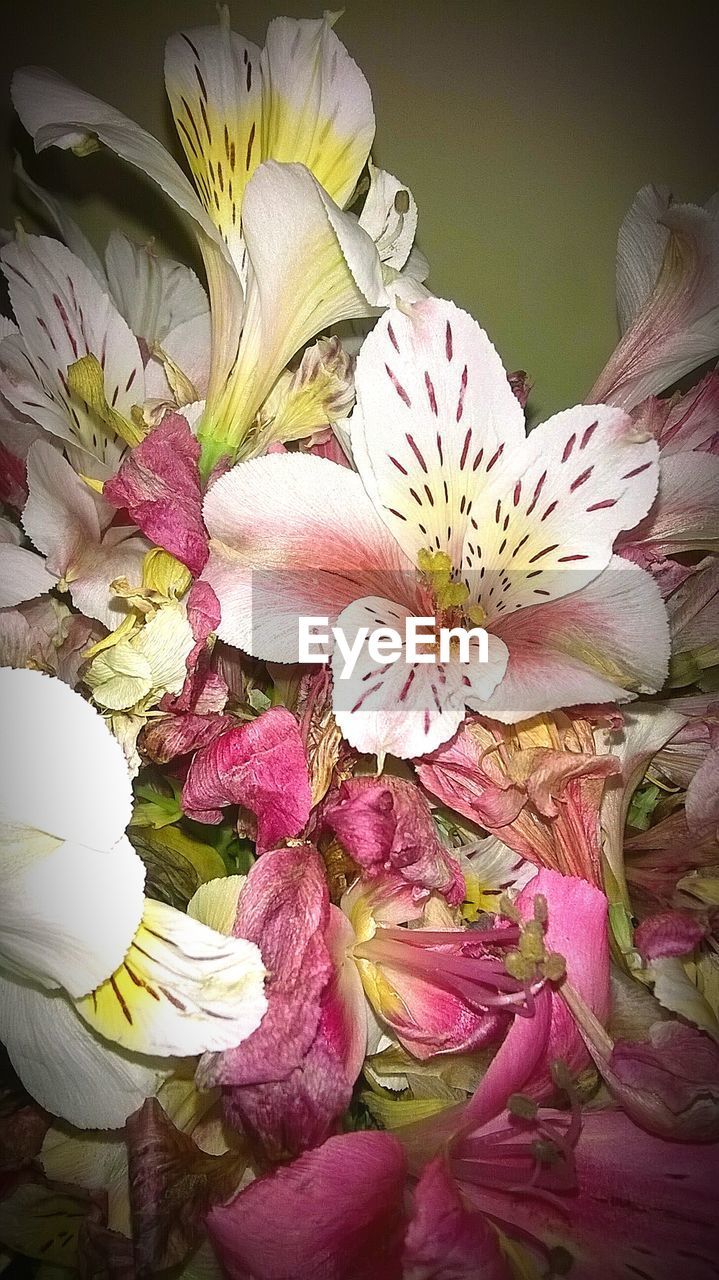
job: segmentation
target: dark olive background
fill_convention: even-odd
[[[703,3],[573,3],[560,0],[479,0],[475,3],[398,0],[349,0],[337,30],[371,83],[377,116],[376,159],[412,187],[420,208],[420,243],[432,263],[431,287],[471,310],[489,331],[509,368],[526,367],[534,380],[533,411],[541,415],[582,399],[615,341],[614,260],[617,227],[636,189],[648,181],[670,183],[677,197],[703,201],[719,184],[719,95],[715,6]],[[8,92],[12,67],[27,62],[48,64],[125,111],[174,146],[162,81],[163,40],[172,30],[215,21],[215,6],[207,0],[3,0],[0,51],[1,126],[8,148],[0,185],[0,225],[9,225],[17,212],[10,168],[11,149],[21,146],[36,178],[68,195],[83,225],[98,244],[116,222],[143,237],[153,232],[172,251],[191,253],[178,234],[167,207],[148,185],[105,155],[83,160],[53,152],[35,159],[10,110]],[[234,28],[260,43],[267,22],[276,12],[317,17],[321,6],[289,0],[233,0],[230,7]]]

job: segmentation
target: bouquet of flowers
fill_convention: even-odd
[[[706,1280],[719,1274],[713,1193],[719,1173],[719,511],[719,207],[676,204],[664,187],[640,190],[619,233],[617,272],[621,341],[584,402],[526,430],[527,375],[506,371],[489,338],[470,315],[430,292],[411,190],[371,161],[374,121],[370,88],[334,31],[334,18],[271,21],[262,51],[233,32],[222,13],[218,25],[172,35],[164,64],[167,92],[191,177],[141,127],[47,69],[18,70],[12,100],[37,149],[108,150],[156,183],[198,243],[205,278],[114,231],[102,258],[59,202],[20,169],[17,178],[55,235],[8,234],[0,255],[13,315],[0,318],[0,655],[4,718],[0,803],[1,1248],[45,1277],[271,1280],[509,1280],[568,1275],[579,1280]]]

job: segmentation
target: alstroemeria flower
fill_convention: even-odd
[[[356,369],[357,408],[352,419],[352,447],[360,475],[308,456],[272,456],[239,465],[213,485],[203,505],[212,551],[205,573],[222,604],[221,638],[267,660],[297,661],[300,617],[327,617],[351,643],[362,626],[404,629],[409,616],[434,616],[436,627],[483,624],[489,632],[488,661],[480,664],[474,637],[468,662],[410,663],[405,653],[384,666],[371,658],[365,643],[350,681],[339,679],[343,665],[335,646],[335,716],[349,742],[365,752],[423,755],[451,737],[462,721],[466,704],[507,723],[562,705],[623,699],[661,684],[666,674],[667,629],[661,597],[650,575],[612,560],[612,545],[621,528],[634,526],[650,505],[656,489],[656,443],[636,441],[627,415],[605,406],[579,406],[554,417],[526,438],[522,411],[494,349],[476,322],[448,302],[430,299],[383,316],[361,350]]]
[[[375,135],[371,98],[365,79],[333,32],[331,16],[318,20],[276,19],[270,24],[263,52],[231,31],[225,12],[218,26],[178,33],[167,42],[166,85],[177,127],[199,195],[163,146],[126,117],[46,70],[28,67],[15,75],[12,100],[40,150],[49,145],[78,149],[98,140],[149,176],[174,201],[197,237],[206,267],[211,304],[212,359],[206,405],[198,433],[203,446],[203,473],[208,476],[219,458],[253,450],[251,431],[254,417],[292,356],[317,334],[338,321],[371,315],[375,307],[388,305],[393,293],[374,240],[343,207],[351,198]]]
[[[364,1059],[367,1036],[366,1008],[359,975],[350,955],[353,934],[344,913],[330,903],[324,867],[317,851],[307,844],[265,852],[252,867],[243,886],[238,884],[230,928],[235,938],[249,939],[259,947],[267,972],[267,1011],[260,1025],[244,1044],[225,1053],[204,1055],[196,1076],[201,1087],[223,1086],[226,1120],[245,1128],[275,1160],[319,1144],[334,1130],[349,1101]]]
[[[4,545],[0,547],[0,606],[12,607],[44,594],[54,587],[70,593],[73,602],[84,616],[97,619],[112,630],[126,617],[126,603],[116,596],[111,587],[114,580],[122,577],[139,578],[149,545],[134,526],[114,525],[114,509],[89,488],[59,451],[47,441],[36,441],[30,448],[27,461],[28,498],[22,514],[23,528],[41,555],[23,547]]]
[[[227,938],[170,907],[144,898],[145,868],[124,833],[131,814],[131,788],[121,749],[91,706],[61,682],[35,672],[2,670],[0,674],[5,719],[0,784],[0,851],[3,867],[2,938],[0,945],[0,1032],[15,1068],[31,1094],[49,1110],[81,1127],[117,1127],[156,1088],[162,1064],[149,1055],[184,1055],[233,1046],[258,1026],[266,1006],[263,990],[264,971],[258,949],[251,943]]]
[[[634,416],[637,428],[651,433],[659,445],[659,484],[657,497],[649,513],[635,529],[621,534],[615,546],[619,554],[648,569],[656,576],[666,596],[694,573],[694,569],[678,560],[680,554],[701,550],[717,553],[719,546],[719,374],[712,371],[695,387],[678,399],[656,400],[652,398],[638,406]]]
[[[0,391],[14,408],[64,442],[76,471],[101,479],[113,473],[128,441],[119,437],[109,422],[131,423],[132,407],[144,401],[144,366],[138,342],[109,297],[84,263],[57,240],[23,235],[5,246],[0,256],[18,329],[0,343]],[[98,389],[107,408],[105,419],[68,385],[68,368],[89,355],[99,362],[100,372]]]
[[[637,1128],[620,1110],[581,1110],[574,1100],[570,1112],[533,1107],[526,1099],[506,1096],[484,1121],[452,1140],[444,1161],[468,1215],[478,1215],[498,1233],[502,1252],[510,1265],[496,1276],[575,1274],[583,1280],[621,1280],[639,1274],[647,1280],[675,1280],[690,1262],[692,1278],[708,1280],[716,1274],[716,1231],[711,1189],[719,1171],[716,1146],[664,1141]],[[452,1275],[471,1277],[477,1272],[459,1270]],[[428,1166],[419,1185],[431,1176],[432,1166]]]
[[[442,894],[452,906],[459,906],[465,897],[464,879],[458,863],[440,841],[427,804],[418,787],[401,779],[387,776],[380,778],[352,778],[343,782],[337,794],[329,800],[323,812],[322,820],[333,832],[349,855],[369,879],[390,871],[396,872],[422,896],[433,889]]]
[[[424,786],[445,804],[494,834],[523,858],[535,864],[585,878],[598,886],[602,886],[600,808],[606,778],[621,771],[620,761],[594,741],[603,734],[581,715],[558,712],[508,727],[481,717],[468,717],[452,740],[417,763],[417,772]]]
[[[719,353],[719,204],[715,195],[704,207],[675,203],[668,187],[646,186],[639,191],[619,231],[617,258],[617,301],[622,339],[589,394],[589,400],[600,400],[630,410],[650,395],[656,394]]]

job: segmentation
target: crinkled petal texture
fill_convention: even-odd
[[[131,813],[131,790],[123,752],[101,718],[86,701],[60,681],[32,671],[0,670],[0,686],[5,717],[0,775],[0,816],[3,864],[2,962],[44,983],[63,985],[74,996],[83,996],[108,977],[122,962],[143,913],[144,867],[123,834]]]
[[[501,1252],[496,1233],[482,1215],[470,1212],[465,1206],[443,1158],[439,1157],[429,1163],[422,1173],[414,1192],[414,1211],[407,1231],[403,1259],[403,1280],[479,1280],[512,1280],[512,1274]]]
[[[197,1078],[203,1087],[225,1085],[225,1112],[231,1122],[241,1121],[274,1159],[322,1143],[349,1102],[354,1081],[360,1069],[366,1045],[366,1022],[356,976],[344,968],[343,952],[350,944],[345,924],[330,905],[324,869],[318,853],[308,845],[266,852],[252,868],[239,898],[234,934],[257,943],[268,972],[267,1012],[259,1028],[240,1047],[218,1056],[207,1055],[201,1062]]]
[[[297,836],[308,822],[311,809],[311,793],[306,756],[297,721],[284,707],[270,708],[255,721],[233,728],[196,754],[191,764],[182,794],[184,811],[199,820],[217,822],[221,820],[221,808],[231,804],[238,804],[251,810],[257,819],[257,847],[259,853],[284,839]]]
[[[200,450],[185,417],[170,412],[163,420],[124,460],[119,471],[104,487],[104,496],[117,507],[126,508],[135,522],[152,541],[174,555],[197,576],[208,560],[207,537],[201,514],[201,492],[198,465]]]
[[[204,517],[211,538],[210,559],[202,577],[211,583],[222,607],[219,638],[258,657],[287,662],[298,661],[300,617],[327,617],[331,626],[345,607],[361,596],[391,593],[394,584],[397,599],[403,600],[413,586],[413,568],[377,514],[357,475],[347,468],[310,455],[285,453],[265,456],[239,465],[212,485],[204,501]]]
[[[292,1280],[312,1276],[314,1280],[395,1280],[400,1271],[403,1221],[402,1197],[405,1177],[405,1160],[401,1144],[387,1133],[360,1132],[331,1138],[318,1150],[306,1153],[293,1163],[255,1181],[227,1205],[215,1207],[207,1217],[208,1232],[227,1276],[234,1280]]]
[[[0,1037],[7,1048],[12,1064],[30,1095],[51,1113],[80,1128],[101,1129],[118,1129],[159,1086],[166,1065],[149,1058],[135,1057],[108,1043],[88,1028],[61,992],[46,991],[28,982],[9,979],[0,974]]]
[[[343,783],[336,798],[325,811],[324,820],[340,841],[349,855],[370,876],[380,875],[390,867],[399,872],[404,879],[419,890],[439,890],[453,907],[462,904],[465,890],[464,879],[458,864],[440,842],[427,804],[418,787],[398,778],[386,777],[381,779],[355,778]]]
[[[0,388],[15,408],[79,451],[83,471],[104,478],[113,471],[125,446],[67,386],[67,367],[90,353],[102,363],[106,402],[127,419],[133,405],[144,400],[144,370],[138,341],[86,265],[59,242],[45,237],[23,237],[2,249],[2,263],[21,336],[7,339],[0,352]]]

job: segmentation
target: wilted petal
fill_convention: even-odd
[[[296,719],[284,708],[277,707],[269,710],[253,721],[230,730],[194,757],[184,788],[182,800],[184,810],[200,820],[216,822],[221,818],[220,809],[231,804],[239,804],[253,812],[257,819],[257,841],[259,850],[267,849],[281,839],[297,836],[303,828],[310,814],[311,798],[305,753]]]
[[[351,858],[371,876],[385,872],[391,867],[419,890],[439,890],[451,905],[459,905],[464,897],[464,880],[458,864],[439,839],[428,807],[418,788],[398,778],[386,777],[381,779],[359,778],[343,782],[338,794],[325,811],[324,820],[340,841]]]
[[[692,913],[672,910],[648,917],[637,926],[634,933],[634,941],[637,948],[647,961],[651,961],[661,957],[680,957],[689,954],[702,942],[707,932],[707,926]]]
[[[127,455],[117,475],[104,484],[104,496],[116,506],[127,509],[135,522],[150,539],[178,558],[195,576],[203,570],[208,554],[207,536],[202,519],[202,500],[198,466],[200,450],[185,418],[170,412],[143,441]]]
[[[389,1134],[365,1132],[332,1137],[319,1149],[305,1154],[291,1164],[255,1181],[230,1203],[213,1209],[208,1218],[209,1237],[219,1254],[226,1274],[234,1280],[296,1280],[297,1276],[316,1274],[321,1261],[323,1280],[395,1280],[399,1271],[403,1222],[402,1194],[405,1176],[405,1159],[400,1143]]]

